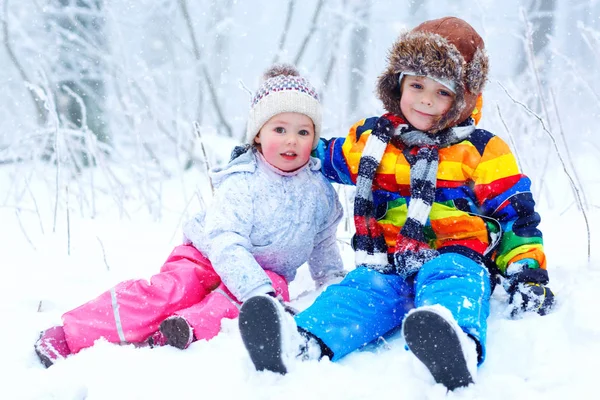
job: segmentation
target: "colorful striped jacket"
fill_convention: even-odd
[[[493,260],[503,276],[511,263],[521,261],[530,269],[546,269],[546,261],[543,249],[542,233],[537,229],[541,218],[534,209],[535,204],[530,189],[530,180],[520,172],[515,159],[508,146],[502,139],[482,129],[476,129],[467,139],[459,143],[439,150],[439,163],[435,199],[425,229],[425,235],[431,247],[441,251],[458,251],[475,258],[484,257],[476,261]],[[373,181],[373,198],[376,210],[376,217],[384,232],[389,254],[393,253],[397,235],[406,220],[407,204],[410,200],[410,167],[405,155],[408,150],[399,140],[392,140],[386,149]],[[315,153],[322,161],[322,172],[329,180],[343,184],[355,184],[362,151],[378,117],[361,120],[353,126],[346,138],[322,139]]]

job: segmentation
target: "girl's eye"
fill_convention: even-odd
[[[310,135],[310,132],[306,130],[300,130],[299,133],[299,135],[303,136],[307,136]]]
[[[275,132],[282,134],[285,133],[285,129],[282,127],[276,127],[275,130]]]
[[[417,83],[413,83],[412,85],[411,83],[411,87],[415,88],[416,89],[421,89],[422,87],[422,85]]]
[[[443,90],[442,90],[439,92],[441,96],[452,96],[450,92]]]

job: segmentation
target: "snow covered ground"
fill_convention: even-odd
[[[52,178],[52,172],[26,178],[11,167],[1,167],[0,172],[0,193],[16,193],[15,185],[21,188],[23,199],[19,210],[12,206],[0,206],[0,395],[1,399],[211,399],[473,399],[543,399],[592,398],[598,387],[597,374],[600,369],[600,321],[598,317],[598,291],[600,287],[600,261],[597,255],[598,238],[592,238],[592,265],[587,264],[585,227],[582,216],[574,206],[564,209],[541,207],[552,288],[560,301],[556,310],[549,316],[526,315],[517,321],[505,318],[505,293],[499,288],[494,294],[488,334],[488,360],[480,369],[476,385],[447,394],[444,387],[435,384],[423,366],[405,349],[402,338],[397,335],[349,356],[337,363],[326,361],[300,363],[287,376],[255,371],[242,346],[236,321],[225,321],[220,336],[209,342],[195,342],[185,352],[169,347],[153,349],[122,346],[101,342],[45,370],[32,350],[41,329],[60,323],[62,313],[99,294],[122,279],[147,278],[156,272],[180,237],[179,227],[187,200],[182,200],[182,183],[191,192],[200,178],[196,171],[164,183],[163,213],[160,220],[144,206],[124,201],[127,213],[121,213],[112,198],[96,195],[97,216],[92,220],[72,199],[68,225],[65,209],[58,209],[54,234],[54,185],[35,177]],[[291,287],[295,307],[302,309],[310,303],[317,293],[307,291],[313,288],[307,269],[303,269]],[[593,228],[600,225],[600,209],[591,205],[589,218]],[[347,268],[351,268],[353,257],[348,246],[342,245]],[[560,194],[570,194],[563,182],[552,182]],[[200,205],[193,200],[189,206],[190,213]]]

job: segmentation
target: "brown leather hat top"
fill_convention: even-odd
[[[409,71],[416,74],[451,81],[455,84],[456,97],[453,106],[430,130],[431,134],[460,123],[469,117],[475,107],[477,99],[485,84],[488,72],[488,58],[485,52],[483,39],[466,21],[455,17],[446,17],[424,22],[409,32],[403,33],[393,45],[388,55],[388,66],[379,78],[377,92],[387,111],[402,117],[400,106],[400,85],[398,81],[400,73]]]
[[[412,32],[430,32],[441,36],[457,48],[463,57],[466,63],[471,62],[477,49],[484,49],[484,44],[483,40],[473,27],[463,20],[455,17],[445,17],[439,19],[426,21],[414,28]]]

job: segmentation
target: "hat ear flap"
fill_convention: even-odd
[[[480,48],[478,48],[475,53],[472,60],[465,66],[465,81],[466,89],[471,93],[476,95],[482,92],[487,79],[489,64],[488,56],[484,50]]]
[[[401,96],[400,84],[398,81],[400,74],[389,70],[378,78],[377,93],[385,108],[389,112],[401,116],[400,103],[399,101]]]

